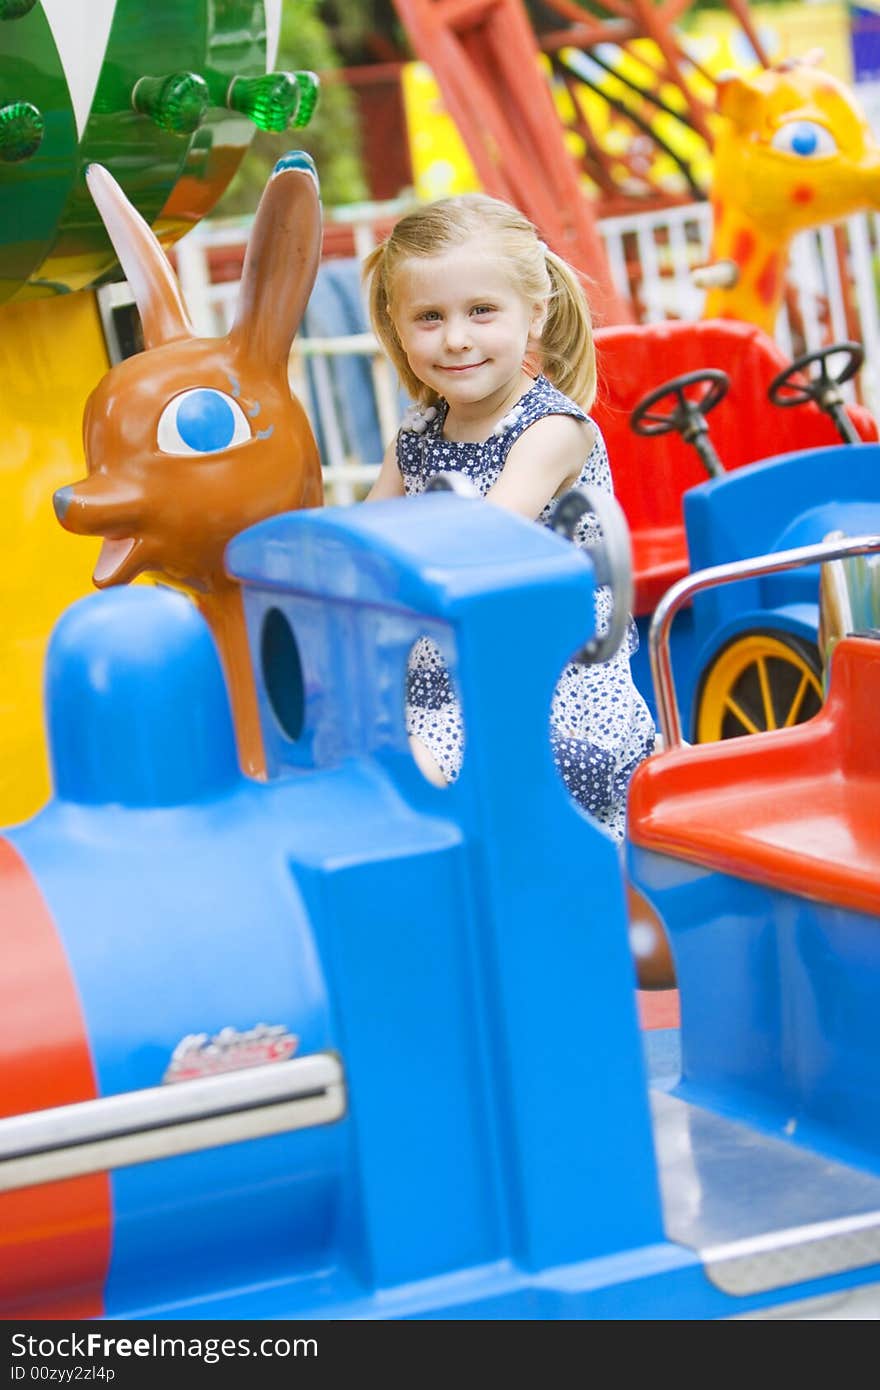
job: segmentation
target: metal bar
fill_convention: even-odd
[[[381,350],[377,340],[370,332],[356,334],[322,337],[301,334],[296,341],[295,350],[304,356],[343,356],[352,355],[369,357],[374,355]]]
[[[396,378],[389,362],[384,356],[377,354],[372,363],[372,377],[382,442],[386,447],[395,436],[399,427],[401,418],[400,398]]]
[[[825,291],[818,241],[813,229],[801,233],[792,240],[788,268],[788,277],[795,288],[802,321],[807,351],[812,351],[824,346],[824,333],[819,311],[819,302]]]
[[[380,464],[370,464],[346,463],[338,466],[323,468],[323,475],[326,499],[329,504],[342,505],[345,498],[351,498],[356,487],[370,487],[379,475]]]
[[[778,313],[774,331],[775,340],[785,356],[791,358],[795,356],[792,339],[792,329],[786,301],[784,297]]]
[[[850,329],[848,324],[841,277],[841,270],[834,224],[826,224],[818,228],[818,246],[824,274],[828,304],[832,341],[846,341],[850,336]],[[854,382],[848,382],[841,387],[842,392],[847,399],[855,400]]]
[[[196,333],[201,336],[209,337],[217,333],[211,303],[211,283],[204,240],[197,240],[184,236],[176,246],[177,272],[189,313]]]
[[[655,237],[655,228],[639,227],[636,237],[642,274],[641,287],[641,296],[645,322],[660,322],[666,317],[662,303],[662,281]]]
[[[701,590],[747,578],[753,578],[817,563],[880,551],[880,535],[793,548],[776,554],[729,562],[697,571],[674,584],[661,599],[654,612],[649,631],[649,656],[660,728],[665,750],[681,744],[683,740],[671,664],[669,637],[673,620],[683,605]]]
[[[124,1166],[334,1121],[343,1115],[346,1103],[343,1070],[338,1058],[326,1052],[282,1062],[273,1063],[216,1076],[140,1090],[0,1119],[0,1192]]]
[[[847,228],[853,268],[853,281],[860,322],[860,339],[865,349],[865,364],[861,377],[861,387],[867,406],[876,414],[880,408],[880,384],[878,380],[878,367],[880,363],[880,319],[876,295],[868,292],[868,287],[873,284],[873,251],[870,234],[871,222],[863,215],[848,219]]]
[[[612,276],[617,291],[622,297],[629,298],[631,293],[627,269],[625,252],[623,244],[623,233],[614,228],[606,229],[600,225]]]
[[[670,221],[668,229],[668,237],[674,288],[673,303],[678,312],[679,317],[685,319],[695,319],[699,317],[702,301],[702,296],[693,282],[690,264],[690,255],[684,221]]]

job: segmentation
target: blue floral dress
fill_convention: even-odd
[[[551,708],[551,745],[556,766],[573,798],[620,843],[625,836],[627,791],[634,768],[654,748],[655,728],[647,706],[633,683],[629,661],[639,642],[632,620],[628,639],[609,661],[596,665],[568,664],[557,685]],[[484,496],[500,476],[511,447],[530,425],[549,414],[565,414],[593,424],[596,437],[577,482],[613,491],[606,447],[598,427],[580,407],[554,387],[544,376],[539,376],[511,412],[497,424],[491,436],[483,442],[455,442],[442,435],[448,406],[441,400],[435,410],[409,412],[397,437],[397,460],[407,496],[422,492],[436,473],[451,470],[468,477]],[[415,644],[409,662],[407,690],[407,732],[424,742],[449,782],[456,780],[462,766],[463,734],[461,709],[440,650],[432,640],[424,636]],[[611,595],[606,587],[596,590],[597,631],[606,631],[611,609]],[[583,517],[573,541],[582,547],[600,534],[595,516]],[[549,503],[537,520],[549,526],[554,503]]]

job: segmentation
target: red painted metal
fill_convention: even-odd
[[[830,906],[876,917],[880,912],[880,858],[877,828],[880,817],[880,747],[866,732],[873,728],[880,691],[880,643],[870,638],[847,636],[834,649],[828,693],[821,711],[807,722],[754,737],[672,748],[642,763],[632,779],[629,807],[629,833],[633,843],[690,863]]]
[[[598,46],[607,44],[611,55],[623,52],[636,59],[635,70],[645,73],[642,81],[628,87],[623,67],[616,69],[621,75],[602,93],[616,111],[617,118],[632,125],[632,138],[626,147],[615,147],[613,153],[600,142],[594,149],[580,119],[569,125],[586,142],[581,164],[598,187],[602,215],[613,215],[604,200],[615,196],[628,202],[628,211],[685,200],[700,194],[685,161],[680,165],[691,187],[677,196],[655,184],[644,149],[656,151],[662,140],[653,119],[663,110],[668,125],[677,121],[699,134],[711,150],[714,135],[709,117],[715,102],[700,95],[693,80],[697,74],[713,88],[715,79],[693,55],[680,22],[696,0],[596,0],[592,15],[573,0],[543,0],[534,10],[535,38],[550,59],[555,77],[570,86],[570,76],[562,55],[565,49],[579,49],[601,64]],[[727,7],[751,45],[757,63],[766,67],[770,63],[744,0],[727,0]],[[653,41],[657,55],[649,57],[643,40]],[[619,102],[609,94],[616,86],[621,89]],[[678,91],[674,101],[667,100],[671,89]]]
[[[518,206],[538,225],[549,245],[589,278],[591,299],[598,324],[630,323],[634,317],[630,302],[615,288],[597,225],[598,215],[607,213],[609,200],[619,203],[626,182],[640,187],[638,195],[628,194],[630,208],[680,201],[701,193],[685,164],[680,167],[690,189],[677,196],[651,185],[649,152],[659,137],[652,120],[660,108],[698,133],[711,148],[710,105],[693,88],[692,77],[699,69],[676,25],[695,0],[602,0],[590,14],[573,0],[543,0],[534,27],[521,0],[393,0],[417,55],[431,68],[485,190]],[[654,41],[657,56],[648,70],[643,90],[631,89],[617,108],[617,117],[633,127],[628,147],[611,154],[592,133],[574,97],[578,82],[563,62],[564,49],[580,49],[588,53],[604,43],[618,50],[644,38]],[[571,90],[574,115],[566,132],[539,62],[541,50],[548,56],[555,78]],[[758,63],[768,62],[744,0],[728,0],[728,7],[753,46]],[[674,87],[680,95],[675,108],[664,102],[661,94]],[[589,195],[587,179],[597,187],[598,199]],[[572,139],[582,152],[579,157],[572,153]]]
[[[611,326],[596,333],[599,391],[592,412],[607,442],[616,494],[627,517],[632,539],[636,613],[651,613],[664,592],[689,571],[682,507],[683,492],[707,478],[695,450],[675,432],[649,439],[636,436],[628,423],[632,409],[649,390],[682,373],[713,367],[727,372],[731,382],[729,393],[708,418],[711,437],[723,465],[730,470],[781,453],[840,442],[834,423],[812,402],[794,411],[781,411],[768,404],[767,386],[790,361],[776,343],[758,326],[738,320],[719,319]],[[849,412],[863,440],[877,440],[877,423],[864,407],[851,406]]]
[[[7,841],[0,839],[0,919],[3,935],[3,976],[0,988],[0,1116],[8,1116],[95,1098],[96,1084],[81,1006],[67,959],[50,912],[22,859]],[[111,1221],[110,1187],[107,1175],[95,1175],[0,1194],[0,1305],[4,1318],[99,1318],[103,1312],[103,1290],[109,1265]]]

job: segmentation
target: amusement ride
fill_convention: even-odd
[[[879,672],[880,445],[875,417],[853,394],[864,352],[850,339],[788,357],[773,338],[793,234],[880,203],[880,149],[852,91],[814,58],[770,64],[743,0],[729,6],[751,43],[757,71],[718,80],[712,108],[690,91],[688,51],[674,24],[686,7],[604,0],[601,19],[564,0],[526,10],[517,0],[396,0],[414,51],[430,62],[487,190],[514,201],[596,287],[601,390],[594,413],[609,444],[617,501],[576,489],[545,529],[440,482],[416,499],[324,506],[321,455],[307,402],[291,391],[287,364],[322,262],[320,168],[296,144],[319,95],[316,74],[276,67],[281,0],[92,0],[93,57],[74,42],[86,7],[57,0],[0,0],[0,188],[10,213],[0,245],[0,345],[9,384],[1,462],[6,591],[0,755],[0,1058],[0,1314],[7,1319],[250,1318],[655,1319],[876,1317],[880,1299],[880,1054],[873,1025],[880,984],[880,773],[869,716]],[[581,119],[581,165],[571,154],[547,78],[571,93],[585,53],[648,38],[657,44],[656,89],[716,152],[702,318],[640,324],[609,273],[583,176],[610,196],[616,167]],[[624,854],[569,796],[552,763],[546,712],[562,665],[609,654],[592,629],[596,585],[611,589],[618,642],[632,608],[642,637],[636,675],[655,712],[661,742],[634,774]],[[167,251],[214,207],[258,128],[290,134],[254,212],[229,334],[198,338]],[[447,656],[465,715],[462,777],[442,790],[421,777],[405,735],[408,654],[427,635]],[[136,336],[120,344],[109,289],[124,279],[136,310]],[[571,544],[572,521],[595,510],[603,538],[584,552]]]

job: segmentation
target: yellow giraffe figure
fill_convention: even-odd
[[[703,317],[725,317],[753,322],[773,335],[783,295],[789,243],[796,233],[862,210],[880,208],[880,148],[851,90],[816,65],[822,55],[816,52],[800,60],[789,60],[749,78],[733,75],[719,79],[717,107],[721,120],[715,146],[712,196],[713,230],[709,265],[694,272],[695,283],[707,289]]]

